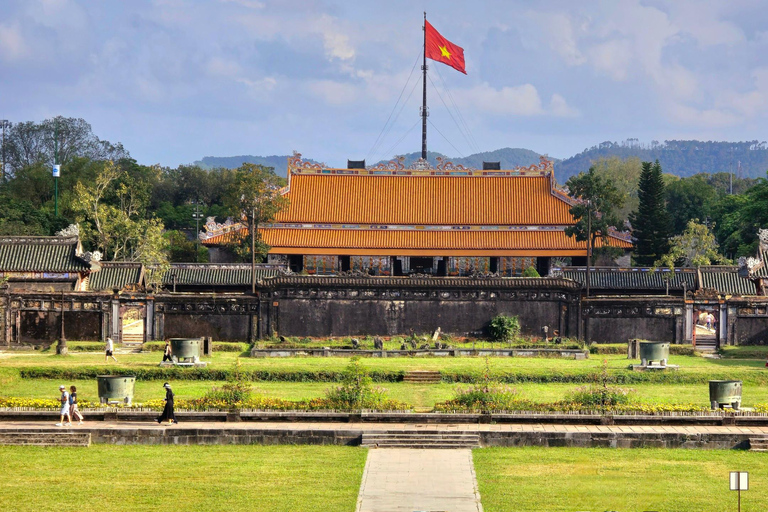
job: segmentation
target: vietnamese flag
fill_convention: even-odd
[[[425,20],[425,57],[443,63],[465,74],[466,74],[463,48],[452,43],[443,37],[428,21]]]

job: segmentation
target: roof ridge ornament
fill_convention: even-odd
[[[324,163],[315,163],[308,161],[302,159],[302,154],[296,151],[293,151],[293,155],[288,158],[288,174],[290,174],[294,171],[305,169],[314,170],[322,170],[329,167]]]
[[[404,161],[406,157],[402,156],[396,156],[395,158],[387,162],[381,162],[373,166],[366,167],[366,169],[371,170],[401,170],[405,169]]]
[[[436,168],[437,170],[456,171],[474,171],[478,169],[476,169],[459,164],[455,164],[445,158],[441,157],[436,157],[437,162]]]

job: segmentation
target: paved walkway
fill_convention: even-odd
[[[357,512],[403,512],[426,511],[482,512],[479,494],[470,449],[369,449],[358,501]]]

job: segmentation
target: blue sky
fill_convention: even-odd
[[[445,137],[430,126],[429,149],[456,156],[503,147],[524,147],[562,159],[602,141],[637,138],[643,141],[689,138],[709,140],[763,140],[768,126],[768,15],[764,2],[754,1],[464,1],[160,0],[152,1],[0,0],[0,117],[16,122],[62,115],[87,119],[101,138],[122,143],[140,163],[174,166],[208,156],[289,154],[293,150],[330,165],[344,165],[346,158],[376,160],[420,149],[419,113],[420,85],[416,88],[382,143],[371,151],[420,54],[422,10],[440,33],[465,49],[467,76],[438,63],[430,63],[431,77],[447,104],[455,102],[471,136],[464,136],[429,82],[430,121]],[[417,67],[404,94],[407,98],[418,72]]]

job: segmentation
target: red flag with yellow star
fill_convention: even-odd
[[[443,37],[428,21],[425,20],[425,57],[446,64],[463,73],[466,74],[463,48],[452,43]]]

